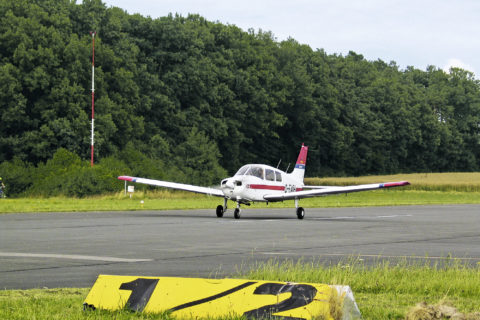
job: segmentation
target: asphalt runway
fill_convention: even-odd
[[[451,206],[424,206],[345,208],[306,208],[306,218],[298,221],[294,209],[244,209],[240,220],[233,219],[233,210],[229,210],[223,218],[216,218],[214,210],[60,213],[6,214],[0,215],[0,289],[77,287],[91,287],[99,274],[155,276],[218,277],[235,276],[239,270],[245,270],[262,261],[290,259],[331,263],[345,262],[354,255],[369,264],[382,259],[393,260],[404,259],[444,263],[454,257],[473,266],[480,262],[480,205],[455,205]]]

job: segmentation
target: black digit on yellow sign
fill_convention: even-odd
[[[269,305],[253,310],[248,311],[243,314],[248,318],[253,318],[260,319],[264,318],[271,319],[304,319],[302,318],[280,316],[275,316],[272,314],[298,308],[307,305],[312,302],[317,292],[316,288],[310,285],[298,284],[291,284],[267,283],[259,286],[255,289],[254,294],[265,295],[277,295],[289,292],[291,293],[291,297],[277,304]]]
[[[168,310],[171,311],[175,311],[191,307],[208,302],[221,298],[238,291],[243,289],[256,283],[257,282],[250,281],[252,282],[247,282],[236,287],[232,288],[228,290],[212,296],[197,300],[177,306],[170,309]]]
[[[124,290],[131,290],[132,292],[126,304],[126,308],[136,312],[140,312],[144,309],[148,302],[159,280],[157,279],[153,279],[139,278],[135,280],[127,283],[122,283],[119,289]]]

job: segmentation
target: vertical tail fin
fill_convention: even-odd
[[[305,172],[306,161],[308,149],[308,146],[304,146],[302,142],[302,146],[294,169],[291,174],[294,179],[303,183],[304,176]]]

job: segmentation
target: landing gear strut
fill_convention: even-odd
[[[224,205],[222,206],[223,205],[218,205],[216,209],[216,214],[218,218],[224,217],[223,216],[224,213],[227,209],[227,198],[224,198]]]
[[[237,202],[237,206],[234,211],[234,218],[236,219],[240,219],[240,204],[241,203]]]

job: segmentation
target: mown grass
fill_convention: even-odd
[[[400,181],[408,181],[412,184],[406,190],[440,191],[445,192],[449,191],[462,192],[480,192],[480,172],[456,172],[454,173],[425,173],[407,174],[385,175],[366,176],[356,177],[340,177],[318,178],[305,178],[305,184],[310,185],[330,185],[341,186],[355,184],[364,184],[381,182]]]
[[[74,289],[67,288],[65,289],[42,289],[20,290],[10,290],[0,291],[0,319],[19,320],[29,319],[42,320],[59,320],[70,319],[74,320],[79,319],[83,320],[98,319],[115,319],[119,320],[136,319],[170,319],[166,315],[134,313],[126,311],[112,312],[99,310],[91,311],[83,311],[83,303],[89,291],[89,288],[72,288]]]
[[[31,212],[69,212],[92,211],[121,211],[144,210],[176,210],[213,209],[224,201],[220,198],[182,192],[161,191],[157,192],[153,191],[147,193],[141,192],[137,193],[131,198],[120,193],[113,195],[84,198],[69,198],[65,197],[5,199],[0,199],[0,213]],[[378,206],[421,205],[448,204],[480,204],[480,192],[432,191],[399,189],[393,189],[363,192],[306,199],[299,201],[304,208],[323,207],[345,207]],[[243,209],[256,208],[294,208],[293,200],[275,203],[256,203],[249,207],[244,206]],[[233,207],[235,203],[230,203],[228,207]]]
[[[480,173],[437,173],[409,174],[339,178],[305,178],[306,185],[346,185],[408,180],[412,185],[399,188],[329,196],[301,200],[302,207],[342,207],[365,206],[388,206],[434,204],[480,204]],[[224,202],[221,198],[158,188],[158,189],[136,192],[131,197],[120,191],[118,193],[85,198],[69,198],[65,197],[39,198],[0,199],[0,213],[27,212],[105,211],[155,210],[200,209],[211,209]],[[267,207],[293,207],[293,200],[279,203],[270,203]],[[266,208],[266,203],[255,204],[250,208]]]
[[[480,312],[480,267],[470,267],[456,259],[432,265],[427,263],[412,262],[405,259],[395,263],[378,261],[375,266],[366,266],[360,258],[351,258],[330,267],[318,262],[284,261],[273,260],[266,263],[260,263],[252,269],[240,271],[233,277],[240,278],[263,280],[304,282],[348,285],[352,288],[357,303],[364,319],[404,319],[409,309],[423,301],[432,304],[447,300],[464,313]],[[116,312],[96,311],[83,311],[82,305],[89,289],[35,289],[33,290],[12,290],[0,291],[0,319],[169,319],[173,317],[167,314],[153,315],[133,313],[124,310]]]

